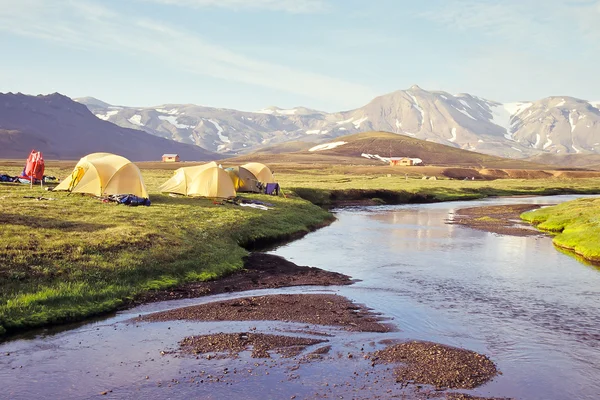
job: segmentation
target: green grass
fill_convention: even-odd
[[[554,206],[523,213],[521,218],[535,225],[541,230],[557,234],[552,240],[556,246],[569,250],[591,261],[600,261],[600,199],[579,199]]]
[[[13,184],[0,184],[0,201],[2,205],[0,239],[0,335],[13,331],[57,323],[79,320],[116,309],[140,293],[177,286],[185,282],[215,279],[241,268],[247,247],[253,243],[286,238],[298,232],[304,232],[332,218],[331,214],[312,204],[329,205],[339,200],[377,199],[379,203],[392,203],[472,199],[496,195],[582,193],[599,193],[599,179],[573,179],[473,181],[441,180],[433,181],[376,174],[340,174],[324,168],[278,173],[277,177],[286,194],[295,193],[309,201],[292,196],[288,198],[254,195],[245,196],[275,203],[274,210],[265,211],[230,205],[216,205],[210,200],[167,196],[157,193],[158,186],[172,175],[172,171],[149,169],[141,170],[153,204],[149,207],[129,207],[103,203],[91,197],[43,191],[39,188]],[[46,174],[64,178],[71,172],[71,168],[47,168]],[[17,175],[21,166],[0,168],[4,172]],[[55,199],[38,201],[24,196],[42,196]]]
[[[331,218],[330,214],[304,200],[260,195],[245,196],[273,203],[275,207],[268,211],[259,210],[231,205],[215,205],[211,200],[173,197],[156,193],[156,188],[173,172],[154,170],[143,172],[153,204],[149,207],[129,207],[103,203],[91,197],[44,191],[23,185],[0,184],[0,199],[3,209],[0,219],[0,333],[54,323],[79,320],[85,317],[113,310],[141,292],[172,287],[184,282],[214,279],[242,268],[242,257],[248,253],[243,247],[257,240],[284,238],[296,232],[305,231]],[[46,172],[63,178],[68,172],[59,170]],[[23,196],[42,196],[55,199],[40,201]]]
[[[587,194],[600,193],[600,178],[560,179],[502,179],[490,181],[469,181],[445,179],[428,180],[412,177],[407,180],[402,176],[389,176],[380,174],[364,175],[328,174],[326,169],[317,172],[308,170],[276,175],[279,181],[285,188],[318,205],[330,205],[340,200],[354,200],[378,198],[392,204],[397,203],[439,201],[466,200],[495,196],[528,195]]]

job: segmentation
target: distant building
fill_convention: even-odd
[[[410,166],[422,164],[422,160],[418,158],[400,157],[391,157],[389,158],[390,162],[390,166]]]
[[[162,162],[179,162],[180,160],[180,158],[178,154],[163,154],[162,157]]]

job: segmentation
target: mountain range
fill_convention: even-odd
[[[41,150],[47,159],[68,159],[75,160],[92,152],[107,152],[116,153],[132,160],[160,160],[163,153],[178,153],[183,160],[210,160],[223,157],[200,147],[158,137],[143,131],[124,128],[95,117],[86,106],[58,93],[47,95],[31,96],[18,93],[0,94],[0,158],[26,158],[32,149]]]
[[[366,131],[385,131],[482,153],[511,158],[525,158],[545,153],[564,154],[600,154],[600,101],[588,101],[566,96],[555,96],[533,101],[502,103],[467,94],[451,94],[441,91],[427,91],[415,85],[406,90],[400,90],[375,98],[365,106],[349,111],[329,113],[302,107],[287,109],[270,107],[254,112],[200,106],[191,104],[166,104],[154,107],[128,107],[111,105],[91,97],[74,99],[89,108],[98,118],[118,125],[184,143],[191,144],[225,155],[244,154],[281,143],[292,142],[322,143],[339,136]]]

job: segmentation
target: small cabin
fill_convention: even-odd
[[[162,162],[179,162],[180,160],[180,158],[178,154],[163,154],[162,157]]]
[[[410,166],[422,164],[422,160],[418,158],[400,157],[390,157],[390,166]]]

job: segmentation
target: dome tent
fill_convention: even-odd
[[[226,198],[235,196],[236,192],[232,181],[229,175],[222,168],[218,168],[216,162],[211,162],[203,165],[191,167],[183,167],[176,170],[173,176],[160,187],[160,192],[180,194],[188,196],[194,196],[218,198]]]
[[[98,196],[109,195],[131,194],[143,198],[149,198],[139,168],[126,158],[110,153],[92,153],[80,159],[70,176],[62,181],[54,190],[62,190],[74,193],[86,193]]]
[[[238,192],[249,192],[260,193],[259,182],[254,174],[245,168],[243,167],[232,167],[230,168],[226,168],[225,170],[229,175],[234,185],[235,190]]]
[[[270,169],[266,165],[259,163],[254,162],[250,162],[241,166],[243,168],[251,172],[256,178],[260,182],[265,185],[268,183],[275,183],[273,175]]]

